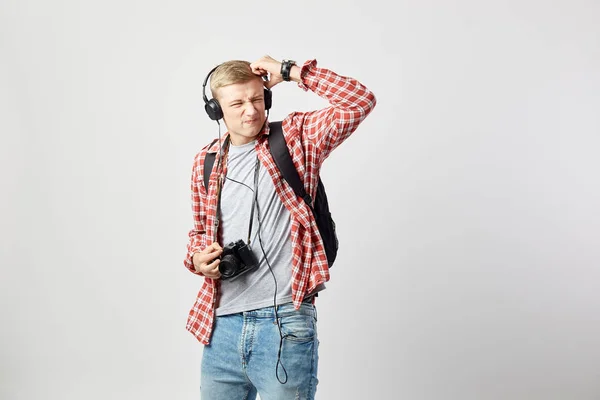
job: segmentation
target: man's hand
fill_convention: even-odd
[[[270,75],[270,79],[264,83],[264,86],[269,89],[270,89],[277,84],[283,81],[283,77],[281,75],[281,62],[278,61],[267,55],[265,55],[250,65],[253,73],[257,75],[262,76],[269,74]]]
[[[218,243],[214,242],[203,250],[193,255],[193,261],[194,267],[196,271],[202,273],[206,277],[214,279],[218,279],[221,275],[218,267],[220,260],[215,258],[219,256],[222,252],[222,248],[220,247]]]

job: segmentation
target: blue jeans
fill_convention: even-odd
[[[316,310],[313,304],[303,302],[299,310],[295,310],[291,303],[278,305],[277,312],[283,340],[280,339],[280,332],[275,317],[274,306],[246,312],[216,317],[210,344],[204,347],[201,368],[201,400],[254,400],[259,393],[261,400],[314,399],[317,384],[318,354],[319,341],[317,335]],[[281,351],[278,364],[278,355],[281,341]]]

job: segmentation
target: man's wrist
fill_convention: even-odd
[[[290,74],[290,81],[297,82],[295,83],[300,83],[301,81],[301,67],[295,65],[291,67]]]

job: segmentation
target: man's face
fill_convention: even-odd
[[[263,82],[258,76],[257,79],[244,83],[232,84],[218,89],[217,95],[219,103],[223,111],[223,118],[230,134],[233,144],[238,145],[248,143],[256,138],[266,121],[264,95],[264,87]]]

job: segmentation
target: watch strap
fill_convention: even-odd
[[[290,81],[290,75],[291,69],[293,65],[296,65],[296,61],[284,59],[282,62],[281,67],[281,75],[284,81]]]

